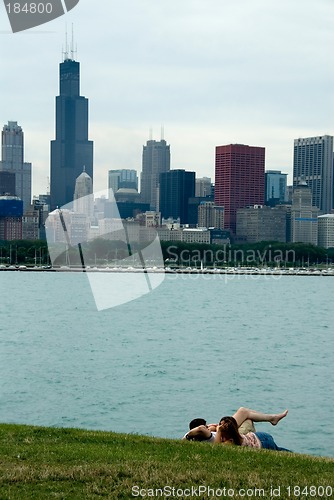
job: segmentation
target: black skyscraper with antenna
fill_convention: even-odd
[[[88,175],[93,179],[93,142],[88,140],[88,99],[80,95],[80,63],[74,60],[73,37],[72,38],[71,57],[69,57],[67,47],[64,55],[64,59],[60,66],[59,76],[60,80],[60,95],[56,97],[56,138],[51,143],[51,177],[50,181],[51,211],[73,201],[76,179],[83,171],[83,166]]]

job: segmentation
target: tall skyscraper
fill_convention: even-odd
[[[189,172],[181,169],[179,170],[171,170],[167,172],[163,172],[160,174],[159,209],[163,218],[167,218],[171,217],[174,219],[180,218],[180,223],[183,224],[188,223],[188,202],[189,198],[194,196],[195,192],[195,172]]]
[[[305,181],[312,192],[312,204],[320,209],[321,213],[330,213],[333,207],[333,136],[324,135],[315,137],[295,139],[294,144],[293,186],[297,186],[301,182]]]
[[[146,146],[143,147],[141,183],[141,198],[144,203],[149,203],[152,211],[156,209],[158,204],[158,197],[159,179],[160,173],[170,171],[170,147],[163,138],[159,141],[151,140],[147,141]]]
[[[56,97],[56,138],[51,143],[51,177],[50,181],[51,211],[73,201],[76,179],[82,172],[84,167],[89,177],[93,180],[93,142],[88,140],[88,99],[80,95],[80,67],[79,62],[69,58],[66,52],[64,60],[60,65],[59,75],[60,89],[60,95]]]
[[[269,170],[265,172],[265,203],[273,205],[280,203],[285,203],[288,201],[287,188],[287,174],[285,174],[280,171],[273,170]]]
[[[15,175],[15,195],[23,201],[23,210],[25,210],[31,205],[31,163],[24,162],[24,134],[21,127],[15,121],[9,121],[7,125],[4,125],[2,132],[2,160],[0,163],[0,171],[14,173]]]
[[[224,206],[224,224],[226,229],[231,229],[235,234],[236,228],[236,215],[237,209],[259,204],[264,205],[264,184],[265,162],[265,148],[236,144],[216,147],[215,174],[215,192],[214,199],[216,206]]]

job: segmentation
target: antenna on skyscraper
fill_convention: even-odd
[[[149,129],[149,140],[152,140],[153,138],[153,131],[151,126]]]
[[[161,125],[161,140],[164,140],[164,127],[165,126]]]
[[[74,54],[76,54],[77,50],[74,50],[74,33],[73,22],[72,25],[72,30],[71,47],[71,59],[74,60]]]
[[[63,55],[64,61],[68,59],[68,45],[67,28],[67,24],[65,24],[65,50],[63,51]]]

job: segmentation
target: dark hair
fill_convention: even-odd
[[[221,435],[227,440],[232,440],[234,444],[240,446],[242,443],[242,438],[240,434],[239,435],[238,427],[237,423],[234,417],[227,416],[220,419],[219,424],[221,427]]]
[[[201,425],[206,425],[206,420],[202,418],[195,418],[197,419],[193,419],[189,424],[189,429],[191,430]]]

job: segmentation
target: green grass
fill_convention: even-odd
[[[145,489],[146,498],[153,497],[153,490],[167,486],[176,490],[164,490],[169,496],[162,496],[159,491],[155,498],[219,498],[204,493],[197,496],[187,496],[186,488],[205,486],[215,489],[232,488],[237,492],[240,488],[252,490],[243,498],[334,498],[334,460],[295,454],[196,443],[106,432],[0,424],[0,499],[35,499],[93,499],[97,498],[118,499],[145,498],[142,494],[133,497],[132,490],[134,486]],[[306,487],[333,486],[333,496],[322,496],[320,489],[315,495],[293,495],[289,497],[287,487],[295,486]],[[273,497],[269,491],[272,486],[281,488],[280,496]],[[265,490],[255,494],[255,488]]]

